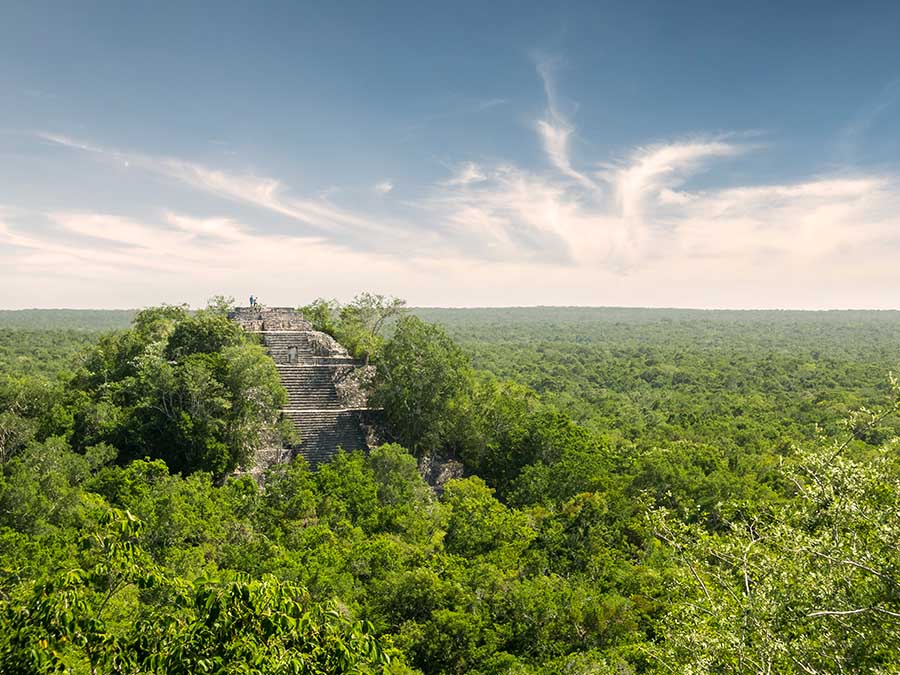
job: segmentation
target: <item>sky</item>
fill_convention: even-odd
[[[722,308],[899,308],[900,299],[900,6],[897,1],[663,2],[229,2],[0,2],[0,308],[53,307],[128,308],[183,301],[199,307],[214,294],[295,307],[321,296],[345,301],[362,291],[393,295],[419,306],[581,305]]]

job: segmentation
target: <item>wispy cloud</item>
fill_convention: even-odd
[[[442,104],[438,110],[424,116],[418,122],[408,126],[399,140],[406,141],[418,136],[427,129],[437,126],[441,122],[446,122],[453,118],[471,116],[476,114],[485,113],[509,104],[509,99],[498,97],[493,97],[480,100],[459,100],[458,98]]]
[[[281,180],[251,173],[238,173],[213,168],[180,158],[158,157],[106,148],[58,134],[40,133],[38,137],[66,147],[92,153],[116,162],[173,179],[187,186],[221,198],[261,208],[304,224],[320,234],[343,235],[395,237],[398,230],[397,222],[388,224],[370,216],[363,216],[351,210],[338,207],[323,198],[303,198],[291,196]],[[385,192],[393,188],[392,184],[384,182],[375,187]]]
[[[113,154],[94,145],[80,141],[66,135],[40,131],[35,133],[35,136],[49,142],[75,149],[102,154]]]
[[[676,202],[683,201],[675,192],[686,180],[708,164],[711,160],[730,157],[746,152],[748,148],[720,140],[698,138],[700,139],[662,143],[634,149],[620,167],[606,171],[603,177],[607,183],[613,187],[618,207],[624,218],[640,218],[647,201],[658,200],[665,190],[665,199]]]
[[[543,141],[544,148],[551,162],[565,175],[574,179],[589,189],[597,189],[595,182],[585,174],[573,168],[570,156],[570,140],[574,131],[574,127],[562,113],[559,108],[553,75],[556,62],[551,60],[545,60],[537,64],[537,71],[542,79],[547,103],[547,109],[545,118],[537,121],[537,128]]]
[[[508,100],[504,98],[490,98],[476,103],[473,107],[474,112],[480,112],[508,104]]]
[[[441,183],[446,186],[458,186],[467,185],[485,180],[486,177],[481,168],[477,163],[469,161],[462,164],[457,168],[455,173],[448,179]]]
[[[15,220],[0,219],[0,287],[4,288],[4,306],[110,306],[128,306],[188,299],[198,304],[214,293],[241,295],[252,290],[267,301],[277,297],[297,305],[327,291],[347,297],[362,288],[391,290],[389,279],[399,280],[416,265],[367,252],[354,252],[317,237],[265,234],[230,218],[200,218],[185,213],[165,212],[156,218],[140,220],[102,212],[67,211],[47,213],[17,214]]]
[[[308,225],[306,236],[344,248],[372,249],[359,243],[383,239],[394,243],[382,252],[422,258],[441,253],[486,260],[514,260],[549,265],[599,267],[628,275],[675,257],[684,260],[734,258],[737,265],[763,252],[806,264],[846,249],[900,239],[899,182],[892,176],[819,177],[780,185],[748,185],[709,189],[690,189],[691,182],[717,162],[731,161],[759,148],[726,136],[701,136],[637,147],[615,161],[596,159],[591,164],[602,167],[590,177],[572,170],[567,155],[558,155],[557,172],[535,172],[507,162],[488,166],[471,161],[458,164],[452,174],[410,205],[431,224],[427,230],[415,225],[416,217],[393,219],[390,225],[368,215],[336,206],[324,198],[305,199],[291,196],[281,181],[269,177],[228,172],[177,158],[158,158],[112,150],[62,136],[43,134],[44,139],[174,179],[187,186],[224,199],[252,205]],[[70,232],[102,238],[104,229],[115,230],[120,241],[133,231],[128,222],[96,221],[82,217],[76,221],[57,216]],[[206,237],[228,234],[235,242],[242,232],[222,218],[205,220]],[[388,193],[393,187],[387,180],[374,186],[377,192]],[[167,217],[164,222],[177,229],[187,223]],[[552,103],[550,117],[560,115]]]
[[[564,188],[510,165],[496,167],[488,174],[478,173],[478,179],[457,176],[439,185],[433,194],[423,202],[423,207],[447,224],[449,237],[466,243],[464,249],[494,259],[528,259],[536,262],[569,263],[571,259],[568,229],[577,217],[577,205],[569,196]]]
[[[453,288],[471,304],[504,302],[487,295],[489,288],[534,302],[612,302],[638,292],[642,303],[717,304],[713,301],[677,300],[679,289],[700,298],[725,297],[724,305],[778,305],[784,283],[803,290],[806,306],[814,305],[820,284],[837,277],[856,289],[899,283],[895,261],[900,245],[900,178],[890,174],[841,170],[773,184],[729,183],[711,173],[716,167],[766,149],[744,135],[701,134],[665,140],[625,150],[615,157],[592,157],[578,144],[573,112],[557,92],[551,60],[538,65],[547,107],[532,127],[548,161],[545,166],[523,166],[509,161],[463,158],[448,166],[448,175],[414,195],[412,186],[405,187],[406,199],[369,200],[380,215],[336,203],[338,195],[305,197],[278,179],[257,173],[227,170],[184,159],[126,152],[55,134],[40,134],[47,141],[162,177],[178,185],[230,202],[258,208],[299,225],[291,235],[269,235],[233,217],[195,217],[162,204],[159,216],[151,221],[108,213],[104,210],[41,212],[46,229],[31,227],[21,212],[0,209],[0,262],[12,268],[56,273],[67,268],[99,279],[178,278],[189,268],[212,284],[261,274],[286,269],[303,260],[304,274],[332,276],[335,270],[349,270],[359,289],[367,278],[391,280],[388,290],[428,302],[454,301],[441,293]],[[392,193],[395,186],[387,179],[372,183],[367,195]],[[849,133],[859,135],[884,108],[880,104]],[[758,301],[757,292],[777,301]]]
[[[839,131],[835,145],[839,161],[846,163],[856,163],[859,149],[871,129],[886,112],[900,101],[900,77],[886,84],[874,99],[867,102],[859,108],[845,126]]]
[[[762,263],[796,273],[797,266],[811,269],[878,249],[895,250],[900,244],[900,179],[884,175],[824,175],[781,184],[704,187],[697,179],[719,162],[735,160],[765,147],[750,141],[754,134],[698,135],[633,148],[618,159],[588,158],[587,165],[601,168],[585,172],[574,167],[570,145],[577,131],[562,109],[554,78],[555,60],[542,60],[537,67],[548,103],[544,116],[536,122],[536,131],[554,171],[541,172],[507,163],[486,166],[472,162],[460,164],[448,178],[438,183],[423,204],[436,216],[448,223],[456,237],[481,244],[482,249],[501,259],[532,260],[582,269],[602,269],[622,275],[652,275],[662,269],[678,269],[693,274],[703,270],[712,275],[754,274]]]
[[[716,137],[700,137],[637,148],[596,174],[596,183],[589,187],[549,174],[538,174],[508,164],[480,170],[481,180],[474,182],[452,178],[437,185],[427,204],[431,211],[448,219],[458,236],[481,242],[486,249],[499,257],[542,260],[587,269],[601,268],[632,276],[671,265],[696,272],[708,264],[709,273],[732,275],[739,269],[749,273],[761,264],[782,266],[832,264],[835,256],[856,260],[863,250],[900,246],[900,182],[896,177],[871,175],[817,177],[793,183],[737,186],[688,190],[685,186],[718,161],[733,160],[755,148]]]

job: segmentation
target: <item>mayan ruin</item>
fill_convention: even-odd
[[[261,451],[257,459],[257,472],[277,463],[288,461],[299,454],[313,466],[328,460],[341,448],[347,451],[369,449],[371,410],[368,406],[367,384],[372,370],[351,357],[345,348],[325,333],[315,330],[296,309],[281,307],[258,306],[237,308],[228,315],[248,332],[257,335],[277,366],[281,381],[288,394],[287,407],[281,411],[294,425],[300,435],[300,444],[293,448],[275,448]]]

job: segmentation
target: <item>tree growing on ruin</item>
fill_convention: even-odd
[[[314,329],[328,333],[334,337],[356,357],[369,361],[377,358],[385,343],[385,334],[387,327],[404,313],[407,301],[395,297],[365,292],[358,295],[349,303],[343,305],[334,300],[329,301],[319,298],[312,303],[300,308],[301,313],[312,323]]]
[[[103,338],[74,381],[78,403],[73,441],[79,449],[105,441],[119,448],[122,461],[141,457],[162,458],[174,472],[206,471],[221,477],[251,462],[257,449],[268,444],[280,444],[284,432],[279,411],[287,397],[273,362],[255,342],[221,312],[213,309],[190,313],[183,307],[164,306],[139,312],[131,330]]]

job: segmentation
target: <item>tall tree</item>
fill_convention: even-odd
[[[73,384],[86,395],[77,415],[75,445],[82,448],[105,440],[120,449],[122,460],[145,457],[163,458],[174,472],[208,471],[220,477],[252,462],[256,450],[266,444],[281,444],[286,433],[278,415],[287,397],[273,362],[255,342],[216,308],[189,314],[184,307],[163,307],[144,310],[136,316],[132,330],[104,338]]]
[[[417,453],[426,450],[454,450],[455,440],[453,432],[457,425],[457,418],[467,396],[471,377],[467,357],[440,327],[426,323],[414,316],[404,316],[398,322],[394,335],[385,345],[377,367],[376,387],[373,398],[376,404],[384,408],[385,420],[389,429],[401,444]]]
[[[384,333],[388,324],[403,314],[407,302],[399,298],[365,292],[358,295],[349,303],[342,305],[335,300],[329,301],[320,298],[300,310],[316,329],[331,334],[355,356],[366,361],[376,358],[383,346],[385,338]]]

